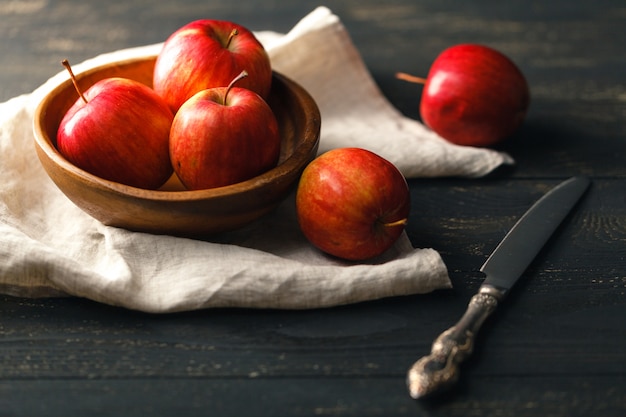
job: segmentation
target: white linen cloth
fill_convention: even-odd
[[[77,296],[130,309],[158,313],[217,307],[301,309],[325,307],[400,295],[423,293],[451,286],[445,265],[436,250],[413,248],[405,233],[389,252],[368,263],[342,262],[320,253],[305,240],[297,226],[293,198],[289,198],[273,213],[238,231],[223,234],[210,241],[137,233],[103,225],[82,212],[62,194],[45,174],[34,151],[32,127],[33,110],[49,90],[68,77],[64,70],[33,92],[16,97],[0,104],[0,278],[0,293],[31,297],[56,296]],[[407,177],[457,176],[480,177],[500,165],[513,163],[509,155],[491,150],[456,146],[445,141],[416,121],[404,117],[381,94],[339,18],[323,6],[309,13],[286,35],[266,31],[256,33],[270,54],[273,67],[304,86],[318,102],[322,116],[321,152],[337,147],[354,146],[370,149],[396,164]],[[74,66],[75,73],[114,60],[158,53],[161,43],[108,53]]]

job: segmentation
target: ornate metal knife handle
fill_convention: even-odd
[[[496,308],[498,303],[504,296],[504,292],[492,286],[483,285],[477,294],[472,297],[464,314],[456,324],[444,332],[434,341],[430,354],[421,358],[409,370],[407,376],[407,385],[411,397],[416,399],[428,396],[434,393],[449,388],[459,379],[459,364],[471,355],[473,348],[474,340],[476,334],[485,320]]]

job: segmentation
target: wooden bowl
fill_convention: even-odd
[[[301,86],[275,71],[268,101],[278,120],[282,142],[280,161],[276,167],[254,178],[232,185],[205,190],[187,191],[177,187],[175,181],[156,191],[137,188],[97,177],[71,164],[56,150],[56,133],[62,117],[78,97],[69,79],[56,87],[39,103],[34,116],[34,133],[37,154],[47,174],[63,193],[84,211],[104,224],[136,231],[184,236],[208,235],[238,228],[268,213],[289,195],[296,185],[304,168],[316,155],[319,146],[321,119],[319,110],[313,99]],[[99,80],[116,76],[130,78],[151,86],[153,69],[156,57],[145,57],[108,64],[77,74],[79,85],[84,90]]]

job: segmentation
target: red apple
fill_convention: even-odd
[[[69,72],[80,97],[65,114],[60,123],[57,133],[57,148],[66,159],[78,167],[101,178],[145,189],[156,189],[168,180],[173,171],[169,157],[168,143],[173,114],[163,99],[147,86],[136,81],[123,78],[109,78],[97,82],[83,93],[79,89],[68,62],[62,61]]]
[[[487,46],[472,44],[460,44],[446,49],[435,59],[426,78],[420,104],[420,112],[423,122],[442,137],[453,143],[474,146],[491,146],[510,136],[521,124],[528,110],[530,99],[529,87],[524,76],[517,66],[506,56],[500,52]]]
[[[298,221],[303,234],[314,246],[331,255],[348,260],[359,261],[369,259],[381,254],[391,247],[404,230],[410,210],[410,197],[408,185],[403,175],[393,164],[375,153],[359,148],[339,148],[324,153],[311,162],[305,169],[299,182],[296,195],[296,206]]]
[[[176,114],[170,131],[170,157],[176,173],[186,188],[194,190],[218,187],[232,184],[249,179],[268,170],[276,165],[280,154],[281,139],[276,118],[271,108],[259,95],[248,89],[232,86],[247,74],[244,71],[239,77],[235,78],[228,87],[220,87],[202,90],[194,95],[182,105]]]
[[[265,99],[270,92],[272,72],[269,56],[263,46],[250,30],[233,22],[203,19],[192,22],[175,31],[165,42],[156,60],[153,78],[153,87],[157,93],[164,97],[174,112],[188,99],[201,90],[217,87],[225,87],[244,69],[251,75],[237,86],[251,89]]]

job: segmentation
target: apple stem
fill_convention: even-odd
[[[427,80],[424,78],[415,76],[407,73],[401,72],[397,72],[396,74],[396,78],[402,80],[407,81],[412,83],[425,84]]]
[[[384,226],[387,227],[403,226],[407,224],[407,219],[405,218],[400,220],[399,220],[389,223],[384,223]]]
[[[238,36],[238,29],[234,28],[230,33],[228,39],[227,38],[226,48],[228,48],[229,47],[232,40],[237,34]]]
[[[244,78],[248,76],[248,72],[244,69],[240,74],[231,81],[226,90],[223,99],[224,106],[227,102],[227,98],[228,94],[235,83]]]
[[[73,72],[70,64],[68,60],[64,59],[61,64],[66,68],[70,75],[70,77],[73,83],[75,88],[79,95],[86,104],[88,103],[87,99],[85,97],[79,87],[75,76]]]

